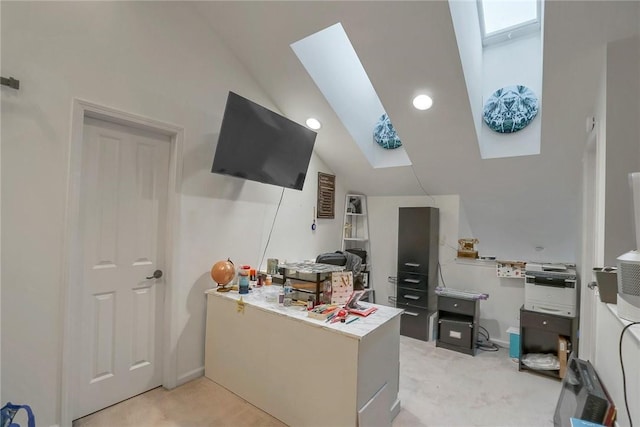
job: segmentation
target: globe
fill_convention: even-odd
[[[211,276],[214,281],[220,286],[224,286],[231,282],[234,277],[235,273],[235,268],[233,263],[229,259],[216,262],[211,269]]]

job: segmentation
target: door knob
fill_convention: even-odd
[[[163,273],[162,271],[158,269],[159,270],[155,270],[152,276],[149,276],[145,278],[147,279],[158,279],[162,277]]]

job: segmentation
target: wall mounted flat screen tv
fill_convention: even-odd
[[[233,92],[229,92],[219,135],[211,172],[293,189],[302,190],[316,137],[315,132],[245,98]]]

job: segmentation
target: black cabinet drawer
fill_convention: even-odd
[[[428,265],[427,260],[421,259],[417,259],[414,257],[405,257],[405,260],[398,260],[398,264],[397,267],[399,271],[403,271],[420,274],[428,274]]]
[[[419,274],[408,273],[399,271],[398,274],[397,286],[404,288],[418,289],[426,291],[427,289],[427,276]]]
[[[428,307],[428,296],[426,291],[422,290],[407,288],[397,287],[397,303],[405,305],[409,305],[421,307],[426,308]]]
[[[438,296],[437,306],[439,311],[443,311],[460,314],[472,316],[473,317],[475,313],[475,309],[476,301],[450,297],[444,296]]]
[[[520,320],[522,328],[534,328],[554,332],[560,335],[571,336],[572,334],[572,319],[540,313],[523,310],[521,310],[521,318]]]
[[[428,329],[429,319],[429,310],[400,304],[396,304],[397,308],[405,310],[401,317],[401,324],[400,331],[401,335],[406,336],[425,341],[429,339]]]
[[[474,325],[468,318],[462,317],[452,317],[448,318],[442,318],[439,320],[438,335],[438,341],[462,347],[469,349],[473,349],[475,343],[473,341],[474,333],[473,329]]]

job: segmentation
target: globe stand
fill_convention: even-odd
[[[232,290],[232,286],[228,284],[222,284],[218,283],[218,286],[216,290],[218,292],[228,292]]]

